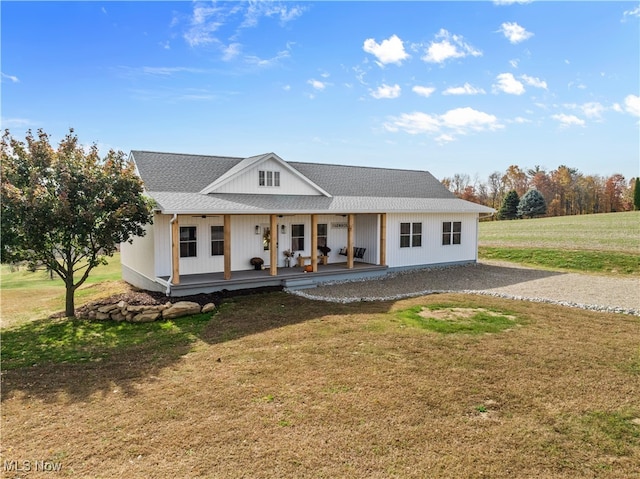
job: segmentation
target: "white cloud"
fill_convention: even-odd
[[[432,41],[426,51],[426,55],[421,58],[426,62],[433,63],[443,63],[449,59],[454,58],[463,58],[470,55],[475,57],[482,56],[482,52],[464,41],[462,36],[450,34],[447,30],[441,29],[435,37],[436,40]]]
[[[309,84],[316,90],[321,91],[325,89],[326,87],[326,83],[313,79],[311,79],[306,82]]]
[[[495,116],[468,107],[450,110],[441,116],[442,121],[444,126],[454,129],[459,133],[464,133],[468,130],[480,131],[485,130],[494,130],[502,127],[498,123]]]
[[[547,89],[547,82],[536,77],[532,77],[525,74],[524,74],[519,77],[528,85],[531,86],[538,88]]]
[[[305,9],[301,6],[295,5],[291,7],[284,3],[278,2],[254,1],[247,2],[248,5],[241,27],[248,28],[257,26],[261,17],[274,17],[278,19],[281,25],[293,20],[303,14]]]
[[[263,59],[259,57],[255,56],[246,56],[244,59],[246,63],[260,67],[267,68],[275,65],[281,61],[285,59],[290,58],[290,53],[288,50],[284,50],[277,53],[274,57],[267,59]]]
[[[33,122],[30,120],[22,118],[0,118],[0,124],[2,129],[9,128],[25,128],[33,125]]]
[[[223,61],[230,61],[239,56],[242,50],[242,45],[239,43],[230,43],[227,47],[223,48],[223,58],[222,56]]]
[[[284,85],[283,88],[284,91],[289,91],[291,90],[291,86],[287,84],[288,85]]]
[[[625,110],[630,114],[634,116],[640,117],[640,96],[635,95],[631,94],[626,97],[624,101],[625,105]]]
[[[207,3],[200,1],[193,2],[193,8],[188,27],[182,36],[191,47],[197,47],[209,45],[225,45],[229,40],[236,41],[242,29],[256,27],[262,17],[276,18],[282,26],[303,14],[306,8],[296,5],[292,6],[286,2],[268,2],[260,1],[217,3]],[[229,39],[220,39],[224,27],[230,24],[239,25],[229,33]],[[233,44],[228,47],[223,47],[223,52],[229,59],[229,49]],[[174,26],[179,19],[175,15],[170,26]]]
[[[619,113],[623,113],[624,111],[620,104],[619,103],[615,103],[612,105],[612,109],[617,112]]]
[[[519,60],[517,59],[512,59],[514,60],[510,60],[509,63],[513,68],[518,68],[519,62]]]
[[[597,102],[589,102],[584,104],[580,107],[584,114],[588,118],[593,118],[598,119],[602,117],[602,113],[607,109],[601,103]]]
[[[388,131],[395,132],[402,130],[409,134],[432,133],[438,132],[440,129],[440,122],[437,117],[421,112],[414,112],[412,113],[403,113],[400,117],[392,118],[390,123],[386,123],[385,127]]]
[[[450,110],[441,115],[434,115],[422,112],[405,113],[397,117],[392,117],[384,125],[386,130],[392,132],[402,131],[409,134],[427,134],[434,135],[437,142],[441,143],[453,141],[457,135],[465,135],[472,132],[492,131],[503,128],[495,116],[469,107],[464,107]]]
[[[391,86],[384,84],[375,90],[370,92],[371,96],[377,99],[393,99],[399,97],[401,92],[401,87],[397,84]]]
[[[481,88],[476,88],[469,84],[470,83],[465,83],[463,86],[447,88],[443,93],[443,95],[468,95],[485,94],[485,91]]]
[[[640,17],[640,6],[639,6],[634,9],[625,11],[624,11],[623,15],[622,22],[626,22],[629,18],[637,17],[636,18]]]
[[[210,6],[196,2],[194,6],[189,29],[185,32],[184,37],[187,42],[191,47],[195,47],[213,43],[218,41],[212,34],[224,25],[224,19],[221,14],[222,9],[214,6]]]
[[[551,115],[553,119],[561,123],[561,127],[578,126],[585,126],[585,121],[579,118],[574,115],[560,114]]]
[[[520,95],[524,93],[525,89],[523,85],[520,81],[516,80],[512,73],[502,73],[497,76],[496,79],[498,83],[493,85],[493,91],[497,92],[501,91],[508,94]]]
[[[512,23],[506,22],[501,25],[499,32],[503,33],[510,43],[516,44],[531,38],[534,34],[530,32],[526,31],[526,29],[514,22]]]
[[[417,85],[412,88],[413,92],[420,96],[427,97],[429,97],[436,89],[432,87],[419,86]]]
[[[374,55],[378,61],[378,65],[382,67],[389,63],[394,63],[400,65],[403,60],[409,58],[409,55],[405,52],[403,42],[398,36],[394,34],[389,38],[382,41],[379,45],[373,38],[365,39],[363,47],[364,51]]]
[[[520,124],[531,123],[531,120],[519,116],[513,119],[514,124],[515,123]]]
[[[18,77],[17,76],[9,75],[4,73],[0,73],[1,78],[5,78],[14,83],[19,83],[20,81]]]

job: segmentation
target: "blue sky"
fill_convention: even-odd
[[[483,180],[494,171],[502,172],[511,164],[552,169],[565,163],[586,174],[638,176],[640,160],[640,2],[512,2],[488,2],[1,2],[1,126],[22,139],[27,129],[43,128],[56,144],[72,126],[84,143],[127,151],[137,149],[245,157],[273,151],[285,160],[430,170],[438,179],[462,172]]]

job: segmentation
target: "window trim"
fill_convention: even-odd
[[[210,253],[212,257],[224,256],[224,225],[210,225]],[[214,233],[213,228],[221,228],[222,238],[220,239],[214,239]],[[222,253],[214,253],[214,242],[221,245],[222,249],[221,248]]]
[[[258,186],[267,188],[280,187],[280,171],[276,170],[258,170]]]
[[[317,235],[318,245],[319,247],[324,246],[328,246],[328,223],[318,223],[317,226]],[[322,235],[320,231],[321,227],[324,227],[324,235],[323,233]],[[322,238],[325,241],[321,241]]]
[[[442,246],[460,245],[462,244],[461,240],[462,238],[462,221],[444,221],[442,224]]]
[[[422,247],[423,223],[421,222],[400,222],[400,248],[418,248]],[[403,225],[408,225],[408,231],[403,232]],[[416,232],[416,229],[420,231]]]
[[[179,226],[179,256],[182,260],[182,258],[197,258],[198,254],[198,235],[197,226],[190,225],[188,226]],[[193,239],[190,238],[185,240],[182,239],[182,233],[183,229],[193,229]],[[183,255],[183,245],[187,245],[187,253],[191,253],[189,245],[193,245],[194,249],[194,254],[189,254]]]
[[[296,251],[304,251],[305,241],[305,223],[301,223],[297,224],[291,224],[291,250],[295,252]],[[302,235],[295,235],[294,232],[297,226],[302,228]],[[302,248],[297,248],[294,246],[294,242],[299,241],[301,240],[302,244]]]

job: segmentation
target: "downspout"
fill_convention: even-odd
[[[170,255],[171,259],[171,272],[169,277],[167,286],[166,291],[166,296],[170,296],[171,290],[171,286],[173,279],[173,254]],[[170,221],[170,245],[173,245],[173,230],[172,226],[175,221],[176,221],[178,216],[177,213],[174,213],[173,217]]]

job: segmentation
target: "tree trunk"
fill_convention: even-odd
[[[69,285],[68,281],[66,284],[66,290],[65,313],[65,317],[75,317],[75,309],[74,298],[75,290],[72,281]]]

